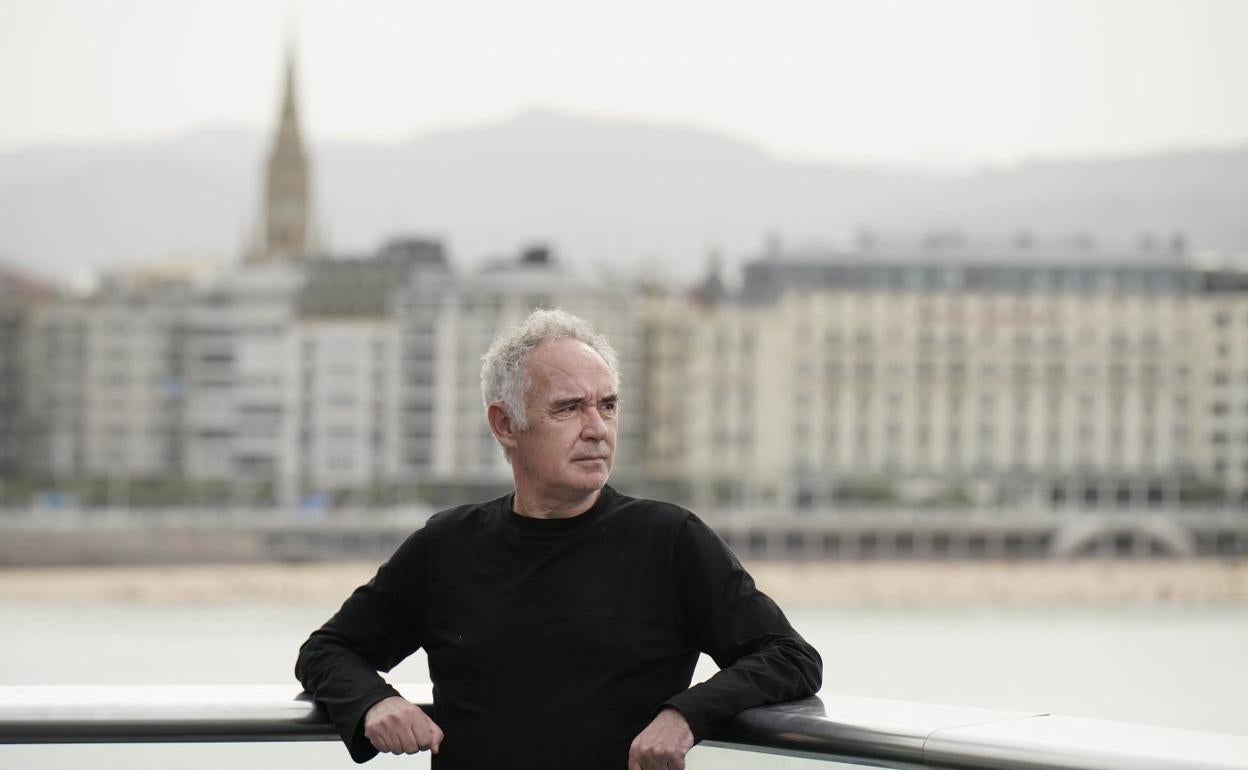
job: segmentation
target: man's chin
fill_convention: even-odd
[[[611,472],[611,464],[605,460],[594,460],[592,461],[574,461],[573,466],[577,471],[576,476],[578,481],[582,482],[585,489],[597,489],[606,484]]]

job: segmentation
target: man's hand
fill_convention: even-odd
[[[685,756],[694,744],[694,737],[686,720],[680,712],[672,708],[666,708],[635,738],[630,746],[628,770],[683,770],[685,766]]]
[[[414,754],[429,748],[433,754],[437,754],[444,735],[440,727],[417,706],[398,696],[391,696],[373,705],[366,713],[364,721],[364,734],[378,751],[396,754]]]

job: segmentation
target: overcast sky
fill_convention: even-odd
[[[740,137],[784,156],[895,165],[950,165],[1015,162],[1036,157],[1118,154],[1248,144],[1248,1],[1238,0],[896,0],[773,0],[769,2],[540,0],[496,2],[221,0],[0,0],[0,151],[44,144],[140,141],[202,126],[270,128],[274,120],[284,40],[291,38],[297,50],[305,130],[316,140],[398,141],[428,130],[485,123],[534,107],[709,128]]]

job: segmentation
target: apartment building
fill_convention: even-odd
[[[745,505],[808,508],[864,499],[1031,505],[1165,505],[1200,496],[1242,497],[1248,432],[1235,430],[1245,411],[1244,337],[1233,328],[1247,326],[1239,278],[1197,270],[1171,249],[1097,250],[1087,243],[969,245],[958,241],[893,250],[858,248],[839,253],[799,256],[773,255],[746,265],[744,286],[735,301],[709,303],[669,297],[648,298],[643,307],[651,358],[650,473],[685,479],[704,499]]]
[[[424,286],[419,276],[430,271],[437,276],[449,270],[440,242],[426,239],[408,239],[391,242],[370,258],[323,260],[309,263],[307,280],[299,294],[294,339],[297,371],[289,401],[293,423],[293,442],[288,448],[293,476],[287,479],[286,488],[299,496],[335,490],[366,490],[374,499],[385,500],[386,492],[403,483],[402,462],[409,418],[400,400],[405,388],[410,390],[400,335],[398,297],[412,281]]]
[[[42,448],[41,433],[33,411],[35,394],[39,390],[36,337],[31,333],[37,305],[55,299],[55,290],[43,282],[13,270],[0,268],[0,483],[28,475],[37,465]]]
[[[175,286],[136,292],[108,287],[85,299],[63,299],[39,305],[34,311],[31,332],[39,383],[31,395],[31,405],[43,440],[34,475],[49,480],[87,480],[108,484],[107,501],[121,506],[128,503],[130,481],[176,478],[184,472],[183,435],[185,392],[182,368],[184,333],[188,295],[187,287]]]
[[[1248,491],[1248,272],[1212,270],[1201,273],[1199,310],[1195,317],[1189,351],[1194,360],[1190,395],[1193,405],[1193,460],[1214,487],[1220,487],[1243,502]]]
[[[189,304],[185,343],[185,466],[188,479],[197,483],[228,482],[232,498],[239,502],[271,502],[277,499],[283,472],[293,461],[288,450],[293,441],[292,402],[298,368],[294,326],[296,301],[306,275],[303,267],[285,262],[242,266],[219,275],[196,291]]]

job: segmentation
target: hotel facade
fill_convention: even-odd
[[[1242,273],[1195,269],[1178,245],[1099,251],[1087,242],[973,244],[953,239],[885,249],[875,246],[811,255],[772,254],[746,264],[742,289],[735,297],[653,296],[643,299],[649,370],[648,472],[693,487],[700,500],[751,507],[797,509],[833,507],[844,501],[1042,507],[1149,507],[1213,501],[1242,503],[1248,482],[1248,283]]]

